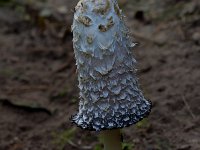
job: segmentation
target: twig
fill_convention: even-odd
[[[185,98],[185,96],[182,96],[182,99],[188,110],[188,111],[194,120],[196,120],[196,117],[192,111],[191,108]]]
[[[30,86],[32,87],[27,86],[23,86],[19,87],[16,89],[12,89],[8,90],[8,94],[10,95],[13,94],[17,94],[22,92],[26,93],[24,92],[37,91],[46,91],[48,88],[48,86],[44,85],[40,85],[38,86]]]
[[[67,143],[72,146],[79,149],[86,150],[92,150],[93,146],[92,145],[90,146],[82,146],[78,144],[76,144],[70,140],[68,140]]]
[[[49,115],[50,116],[54,115],[53,114],[53,112],[52,112],[48,109],[44,107],[36,106],[34,106],[23,104],[13,102],[10,100],[5,98],[5,99],[0,98],[0,103],[4,105],[2,106],[7,106],[13,108],[20,109],[25,111],[34,113],[35,112],[43,112]]]

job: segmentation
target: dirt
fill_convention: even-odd
[[[100,150],[101,146],[98,142],[98,133],[85,131],[75,127],[69,120],[70,116],[76,112],[78,108],[78,98],[77,77],[72,42],[72,33],[70,32],[73,16],[73,9],[77,1],[64,0],[52,1],[54,0],[42,1],[19,1],[15,0],[5,1],[0,1],[0,111],[0,150],[74,150],[89,149]],[[128,1],[121,0],[120,4],[127,16],[126,21],[133,39],[140,44],[133,50],[138,63],[138,74],[140,85],[144,92],[144,95],[150,99],[153,104],[153,109],[149,117],[136,125],[123,129],[124,141],[124,149],[145,150],[200,150],[200,10],[200,4],[198,0],[184,1],[172,0],[168,0],[164,2],[156,0],[147,1]]]

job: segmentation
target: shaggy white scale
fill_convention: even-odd
[[[135,68],[136,62],[131,50],[135,45],[129,36],[129,31],[123,20],[124,16],[119,8],[116,0],[81,0],[78,4],[75,9],[74,19],[72,27],[73,35],[73,43],[76,61],[79,84],[80,92],[80,100],[78,113],[72,117],[72,121],[82,128],[92,130],[98,131],[106,129],[121,128],[129,126],[136,123],[149,114],[151,107],[151,102],[145,99],[138,85],[138,81],[136,77],[136,72]]]

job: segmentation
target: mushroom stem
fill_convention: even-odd
[[[120,129],[112,129],[114,130],[109,130],[101,131],[100,134],[100,138],[102,142],[104,145],[104,150],[122,150],[121,138],[121,134]]]

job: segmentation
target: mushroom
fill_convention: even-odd
[[[120,129],[137,123],[149,114],[151,109],[151,102],[145,99],[139,87],[136,75],[136,60],[135,60],[131,50],[137,43],[133,43],[129,35],[129,31],[124,22],[124,17],[118,5],[116,0],[80,0],[75,8],[74,19],[72,27],[73,35],[73,44],[76,61],[79,85],[80,93],[80,100],[78,113],[72,116],[72,122],[83,129],[86,129],[95,131],[99,131],[104,143],[105,150],[116,150],[121,149],[120,134]]]

